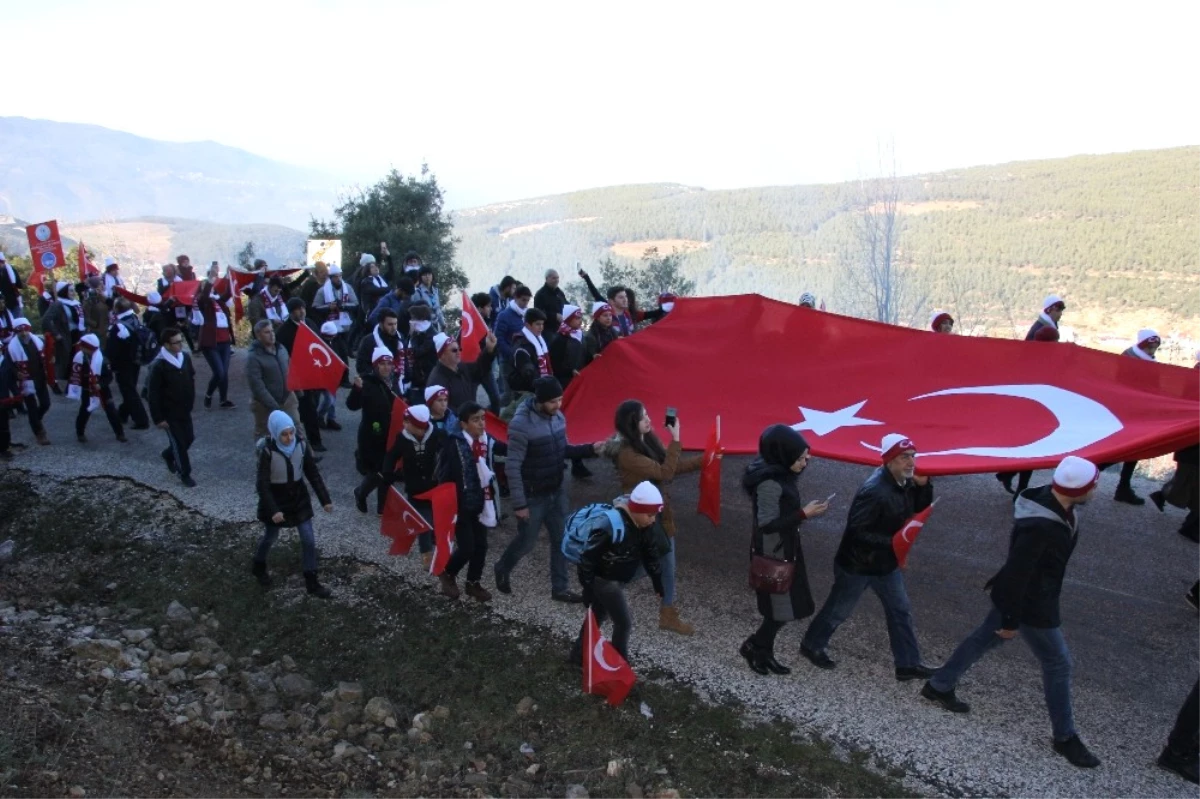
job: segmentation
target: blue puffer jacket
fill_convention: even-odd
[[[513,359],[513,342],[514,336],[518,335],[524,326],[523,316],[507,306],[498,315],[494,330],[501,356],[506,361],[511,363]]]
[[[596,453],[592,445],[572,445],[568,443],[565,418],[560,411],[549,417],[536,408],[535,400],[531,397],[519,406],[508,428],[507,470],[510,477],[519,474],[520,479],[510,480],[511,501],[515,510],[526,509],[530,498],[553,494],[561,487],[567,459],[595,457]]]

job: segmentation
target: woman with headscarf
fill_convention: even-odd
[[[675,539],[676,529],[668,488],[676,475],[700,470],[704,456],[681,457],[680,430],[678,418],[673,426],[666,427],[672,439],[666,448],[653,431],[653,423],[643,404],[637,400],[627,400],[618,407],[614,421],[616,434],[604,451],[612,458],[617,470],[622,491],[627,492],[643,481],[649,481],[662,493],[664,505],[660,522],[671,547],[659,560],[663,584],[658,628],[685,635],[693,635],[694,627],[680,619],[675,602]]]
[[[751,498],[753,527],[751,547],[753,554],[794,564],[794,577],[787,593],[756,592],[758,609],[763,618],[760,628],[741,645],[740,653],[757,674],[789,674],[791,669],[777,661],[773,655],[776,635],[786,622],[805,618],[813,614],[815,608],[808,581],[800,540],[800,527],[803,521],[825,514],[828,503],[815,500],[803,505],[798,488],[798,479],[809,461],[809,446],[801,434],[787,425],[778,424],[768,427],[760,436],[758,457],[749,465],[743,478],[743,488]]]
[[[268,436],[258,441],[257,491],[258,495],[258,518],[266,527],[253,559],[252,572],[262,587],[271,587],[272,581],[267,570],[267,556],[282,527],[296,527],[301,541],[303,573],[308,593],[323,599],[331,596],[331,591],[319,583],[316,548],[312,521],[313,509],[305,478],[315,492],[325,512],[330,513],[334,507],[309,446],[297,434],[294,421],[286,412],[275,410],[268,417]]]

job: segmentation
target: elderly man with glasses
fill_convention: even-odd
[[[467,402],[476,402],[478,390],[488,376],[495,354],[497,339],[495,335],[489,332],[486,337],[479,357],[475,362],[461,363],[462,358],[459,342],[443,333],[439,333],[432,338],[437,357],[437,363],[430,372],[425,385],[438,385],[444,387],[449,395],[449,408],[457,408]]]
[[[156,426],[167,433],[168,447],[162,451],[161,456],[170,472],[178,474],[185,487],[194,487],[188,450],[194,439],[192,415],[195,397],[195,373],[191,358],[184,348],[184,337],[180,329],[168,326],[163,332],[160,352],[150,366],[147,384],[147,395],[151,420]]]

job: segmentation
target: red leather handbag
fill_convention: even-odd
[[[757,592],[763,592],[771,594],[787,594],[790,590],[795,574],[795,562],[779,560],[752,553],[749,574],[749,586]]]

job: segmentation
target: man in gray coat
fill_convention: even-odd
[[[553,600],[570,603],[582,603],[582,595],[569,590],[568,564],[561,548],[568,508],[568,498],[563,476],[566,460],[596,456],[605,442],[586,445],[572,445],[567,441],[566,420],[560,410],[563,390],[558,380],[546,375],[533,382],[534,395],[520,405],[508,427],[507,469],[510,480],[511,501],[518,524],[518,533],[494,567],[497,588],[502,593],[511,594],[510,573],[520,560],[534,548],[543,523],[550,534],[551,586]]]
[[[272,411],[283,410],[291,417],[299,430],[301,424],[298,411],[298,401],[296,395],[286,387],[289,364],[288,352],[276,342],[274,326],[269,320],[262,320],[254,326],[254,339],[247,352],[246,375],[252,398],[250,404],[255,419],[255,439],[267,436],[267,420]]]

